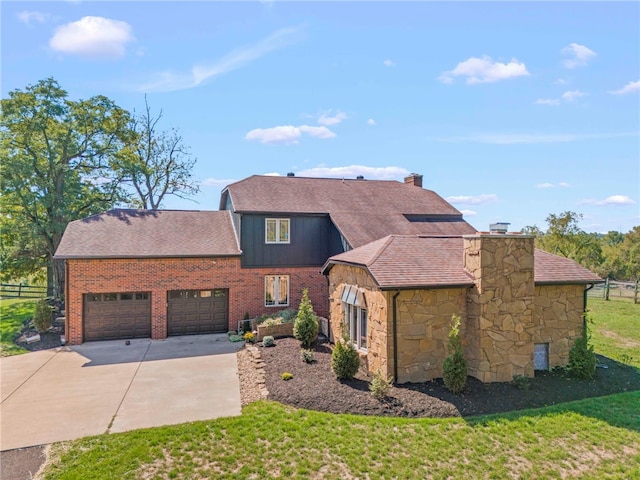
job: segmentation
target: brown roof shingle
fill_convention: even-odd
[[[366,267],[381,289],[400,288],[432,288],[452,286],[473,286],[472,277],[463,269],[463,238],[454,236],[407,236],[391,235],[330,258],[323,267],[323,273],[327,273],[333,265],[339,263],[356,265]],[[572,260],[536,249],[534,256],[534,278],[536,284],[585,284],[602,282],[601,278]]]
[[[463,219],[461,213],[433,191],[395,181],[363,180],[297,177],[252,176],[228,186],[223,192],[220,208],[225,208],[227,197],[231,198],[234,210],[240,213],[329,214],[333,222],[352,247],[358,247],[390,234],[462,235],[476,233],[475,229]],[[427,215],[419,221],[410,222],[405,215]]]
[[[107,212],[69,223],[56,253],[55,258],[109,258],[170,257],[233,256],[241,254],[233,227],[230,211],[191,211],[114,209]]]

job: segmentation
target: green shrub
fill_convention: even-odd
[[[293,332],[295,338],[301,341],[303,348],[310,348],[317,339],[319,326],[317,317],[314,313],[312,305],[308,297],[308,289],[303,289],[303,295],[299,307],[297,315],[295,319]]]
[[[251,332],[248,332],[244,333],[243,337],[246,342],[254,342],[255,337],[253,333]]]
[[[443,366],[443,380],[446,387],[453,393],[459,393],[463,391],[466,384],[467,376],[467,363],[463,353],[460,331],[460,317],[454,314],[452,317],[453,324],[449,333],[449,355],[445,360]]]
[[[332,370],[338,379],[350,379],[356,374],[360,365],[360,361],[358,353],[354,346],[349,342],[339,340],[335,345],[332,353],[331,362],[331,366]]]
[[[292,374],[288,372],[283,372],[281,376],[283,380],[287,381],[293,378],[293,376]]]
[[[264,347],[271,347],[275,346],[274,336],[265,336],[262,341]]]
[[[525,391],[529,390],[530,386],[530,378],[524,375],[517,374],[513,376],[513,379],[512,384],[517,388]]]
[[[371,382],[370,381],[369,389],[374,397],[379,400],[381,400],[387,397],[392,387],[393,377],[385,377],[379,370],[374,376]]]
[[[267,327],[272,326],[279,325],[283,323],[283,321],[281,317],[270,317],[265,320],[265,321],[261,323],[261,325]]]
[[[596,358],[593,345],[590,345],[590,336],[587,325],[587,321],[585,318],[582,334],[575,341],[569,352],[569,358],[568,371],[571,376],[582,379],[590,379],[595,375],[596,367]]]
[[[46,300],[42,299],[36,303],[33,320],[33,324],[38,332],[46,332],[52,325],[52,316],[53,308],[48,304]]]
[[[314,354],[315,354],[314,350],[308,349],[302,349],[301,351],[301,355],[304,362],[309,364],[314,362],[315,358],[314,359]]]
[[[278,312],[278,316],[281,318],[283,323],[292,323],[295,319],[297,313],[295,309],[291,308],[289,308]]]

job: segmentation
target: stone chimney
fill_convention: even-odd
[[[409,184],[422,188],[423,184],[423,175],[415,173],[411,173],[409,176],[405,177],[404,182],[405,184]]]

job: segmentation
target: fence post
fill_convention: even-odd
[[[638,304],[639,302],[639,294],[640,280],[636,280],[635,286],[634,299],[634,304]]]
[[[609,301],[609,295],[610,291],[609,278],[606,278],[605,281],[605,300],[608,301]]]
[[[19,298],[21,297],[22,285],[22,281],[18,286],[18,293],[17,297]]]

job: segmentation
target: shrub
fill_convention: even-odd
[[[281,376],[283,380],[287,381],[293,378],[293,376],[292,374],[288,372],[283,372]]]
[[[370,381],[369,389],[374,397],[379,400],[381,400],[387,397],[392,387],[393,377],[385,377],[379,370],[374,376],[371,382]]]
[[[271,347],[275,346],[274,336],[265,336],[262,341],[264,347]]]
[[[466,384],[467,376],[467,364],[464,356],[463,351],[460,333],[460,317],[454,314],[452,317],[453,324],[449,333],[449,348],[450,354],[445,360],[443,366],[443,380],[446,387],[453,393],[459,393],[463,391]]]
[[[301,341],[303,349],[311,347],[317,338],[319,326],[317,318],[314,313],[312,305],[308,297],[308,289],[304,288],[302,299],[299,306],[298,313],[295,319],[293,332],[295,338]]]
[[[283,324],[283,322],[281,317],[275,317],[277,318],[270,317],[265,320],[265,321],[261,323],[261,325],[266,327]]]
[[[314,362],[314,350],[308,349],[302,349],[301,351],[301,355],[304,362],[309,364]]]
[[[246,342],[254,342],[255,337],[253,333],[249,331],[244,333],[243,337]]]
[[[297,313],[295,309],[291,308],[289,308],[278,312],[278,316],[282,319],[283,323],[292,323],[295,319]]]
[[[46,300],[42,299],[36,303],[33,320],[33,324],[38,332],[46,332],[52,325],[52,316],[53,308],[48,304]]]
[[[530,387],[530,378],[524,375],[517,374],[512,377],[514,378],[513,379],[512,384],[518,389],[527,391]]]
[[[354,346],[351,343],[339,340],[335,345],[332,353],[331,362],[331,366],[332,370],[338,379],[350,379],[356,374],[360,365],[360,361],[358,353]]]
[[[569,352],[569,358],[568,371],[571,376],[582,379],[590,379],[595,375],[596,367],[596,357],[594,352],[594,348],[590,343],[590,335],[587,326],[587,321],[585,318],[582,334],[575,341]]]

